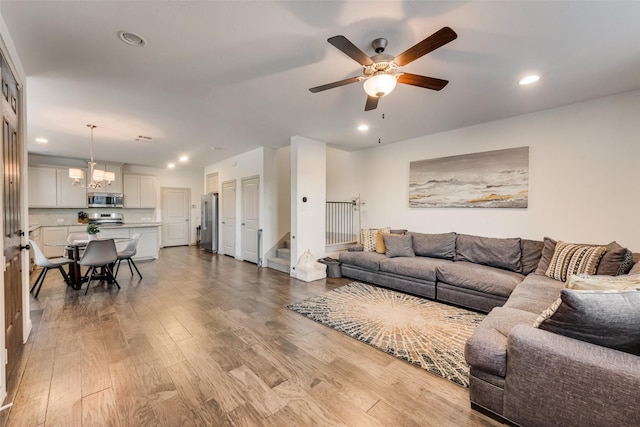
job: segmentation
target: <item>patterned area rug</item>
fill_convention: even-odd
[[[356,282],[354,282],[321,296],[315,296],[287,306],[289,308],[303,315],[440,376],[464,387],[468,387],[469,368],[464,359],[464,348],[465,342],[486,315],[383,288]]]

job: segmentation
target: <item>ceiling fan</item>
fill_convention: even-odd
[[[412,62],[430,52],[456,39],[457,35],[450,27],[444,27],[396,57],[383,53],[389,41],[380,37],[372,42],[376,55],[370,57],[342,35],[331,37],[327,41],[360,64],[363,68],[363,76],[353,77],[308,89],[313,93],[319,92],[357,82],[364,81],[364,89],[368,96],[365,106],[365,111],[376,109],[380,98],[390,93],[395,87],[397,82],[439,91],[448,84],[447,80],[413,74],[400,71],[400,68]]]

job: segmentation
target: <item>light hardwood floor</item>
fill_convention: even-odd
[[[119,272],[120,291],[108,284],[93,285],[87,296],[66,287],[57,270],[49,273],[38,300],[31,298],[33,329],[17,368],[9,379],[7,402],[14,405],[0,414],[0,426],[186,426],[190,425],[281,426],[492,426],[498,423],[470,409],[467,390],[286,309],[287,304],[347,284],[347,278],[306,283],[291,279],[285,274],[222,256],[205,253],[194,247],[163,248],[157,261],[138,264],[145,279],[132,278],[126,266]]]

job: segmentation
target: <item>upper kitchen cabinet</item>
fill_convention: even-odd
[[[95,165],[95,169],[102,170],[106,172],[110,172],[114,173],[115,179],[112,183],[102,190],[101,191],[111,193],[123,193],[123,182],[122,169],[120,165],[117,165],[105,163],[98,163]]]
[[[123,184],[124,206],[126,208],[156,208],[156,202],[157,184],[156,177],[152,176],[131,174],[123,174]]]
[[[57,175],[57,195],[56,200],[57,202],[56,207],[81,208],[87,208],[87,195],[86,188],[84,188],[80,185],[74,185],[73,180],[69,178],[69,169],[56,169]]]
[[[28,167],[28,193],[29,207],[57,207],[57,171],[55,168],[35,167]]]
[[[73,185],[73,180],[68,177],[69,172],[67,168],[38,167],[32,166],[28,168],[29,177],[28,181],[29,201],[29,207],[40,208],[54,207],[67,208],[87,208],[87,202],[86,189],[79,185]]]

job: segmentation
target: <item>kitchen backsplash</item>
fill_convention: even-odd
[[[40,225],[74,225],[78,224],[78,212],[83,211],[88,214],[93,213],[109,213],[114,212],[123,214],[125,224],[158,222],[154,208],[146,209],[104,208],[70,209],[50,208],[52,209],[40,208],[29,208],[29,221],[31,225],[39,224]]]

